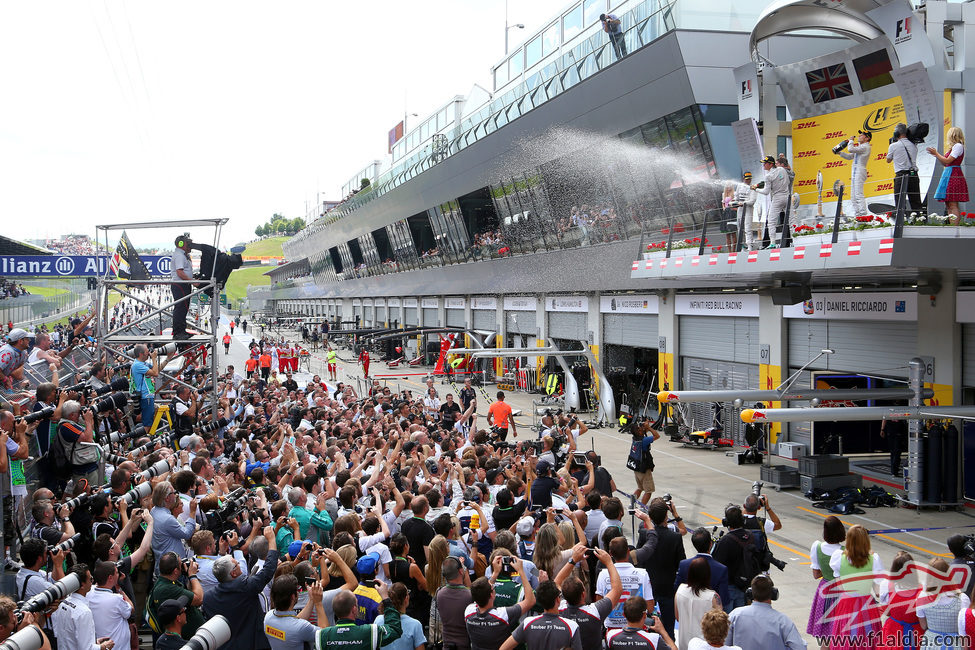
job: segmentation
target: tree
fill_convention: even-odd
[[[258,226],[255,230],[255,234],[259,237],[260,237],[264,236],[265,232],[265,227],[263,224]]]

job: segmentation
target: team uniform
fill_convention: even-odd
[[[581,637],[579,627],[574,621],[557,615],[544,613],[540,615],[527,617],[522,624],[515,629],[512,636],[518,643],[523,644],[530,650],[571,648],[573,650],[582,650]]]
[[[494,608],[482,614],[477,605],[472,602],[465,610],[464,615],[468,633],[471,641],[471,650],[493,650],[500,647],[511,633],[513,626],[517,624],[522,612],[520,605]]]
[[[613,629],[608,631],[606,635],[606,646],[608,650],[620,650],[624,649],[631,650],[645,650],[643,649],[655,650],[660,642],[660,636],[656,633],[647,631],[643,629],[639,629],[629,627],[621,629]]]
[[[605,619],[606,628],[623,628],[627,626],[627,622],[623,613],[623,607],[626,600],[631,597],[636,596],[642,597],[649,602],[654,599],[647,571],[643,569],[634,567],[630,562],[615,562],[623,587],[623,591],[618,604]],[[596,585],[596,593],[602,596],[608,594],[611,589],[609,572],[604,568],[598,575]]]

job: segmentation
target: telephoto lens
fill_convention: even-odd
[[[118,467],[122,463],[129,460],[124,456],[112,453],[105,453],[104,456],[105,461],[113,466]]]
[[[225,617],[221,615],[216,615],[198,628],[197,632],[185,643],[182,650],[216,650],[221,647],[229,641],[231,636],[231,629],[229,623]]]
[[[146,470],[141,473],[142,477],[142,480],[147,480],[170,471],[169,461],[166,458],[158,461]]]
[[[158,354],[168,356],[174,354],[177,350],[177,345],[174,341],[157,347],[156,350]]]
[[[121,377],[117,377],[108,384],[94,390],[95,394],[99,396],[115,391],[127,391],[129,386],[127,378]]]
[[[52,553],[56,553],[62,551],[66,552],[71,550],[75,545],[81,536],[80,532],[54,546],[48,550]]]
[[[94,401],[89,408],[96,413],[103,414],[108,413],[114,410],[123,408],[128,402],[128,394],[121,392],[116,392],[112,394],[101,398]]]
[[[60,387],[60,390],[67,392],[84,392],[87,388],[87,382],[80,382],[73,385]]]
[[[55,410],[54,406],[48,406],[38,411],[30,413],[17,419],[29,424],[52,416]]]
[[[70,509],[74,509],[81,505],[86,504],[90,498],[90,494],[85,493],[78,496],[67,501],[63,505]]]
[[[763,482],[759,481],[755,481],[752,485],[752,491],[755,496],[760,496],[762,491],[763,486]]]
[[[128,506],[132,506],[137,502],[151,494],[152,487],[150,482],[147,481],[140,484],[123,495],[118,499],[125,501]]]
[[[45,610],[54,602],[62,599],[73,593],[79,589],[81,585],[79,576],[75,573],[68,573],[66,576],[44,591],[31,598],[25,602],[19,607],[19,611],[34,613]]]
[[[0,644],[0,650],[38,650],[43,646],[44,638],[43,632],[38,627],[31,625],[12,635]]]
[[[216,421],[212,421],[201,424],[199,428],[200,433],[205,433],[216,430],[226,427],[229,423],[228,419],[224,417]]]

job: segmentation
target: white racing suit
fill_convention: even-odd
[[[744,250],[756,250],[755,236],[759,229],[761,223],[756,223],[754,219],[755,205],[757,197],[756,191],[751,189],[749,184],[742,182],[737,184],[734,195],[734,202],[738,204],[737,217],[739,228],[743,233],[744,240],[743,245]]]
[[[766,172],[765,187],[755,190],[761,194],[767,195],[766,225],[769,236],[772,240],[772,245],[776,245],[781,234],[782,220],[782,215],[787,209],[791,198],[789,177],[787,171],[780,167],[774,167]]]
[[[842,158],[852,161],[851,174],[851,193],[850,197],[855,217],[868,215],[864,192],[864,185],[867,178],[867,163],[870,157],[871,145],[868,141],[859,145],[851,141],[846,151],[838,152]]]

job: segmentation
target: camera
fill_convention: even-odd
[[[116,392],[96,400],[86,409],[95,414],[105,414],[124,407],[128,402],[128,395],[123,392]]]
[[[756,496],[761,496],[762,489],[764,485],[762,481],[755,481],[752,485],[752,493]]]
[[[174,354],[177,350],[177,343],[173,342],[168,343],[156,345],[153,349],[159,354],[167,356]]]
[[[159,475],[169,472],[171,468],[167,459],[161,459],[144,471],[139,474],[142,481],[145,481],[154,478]]]
[[[73,385],[65,386],[59,388],[59,390],[67,393],[74,392],[83,393],[87,388],[87,381],[83,381]]]
[[[112,453],[105,453],[104,458],[107,463],[112,465],[116,467],[122,463],[127,461],[128,459],[124,456]]]
[[[229,641],[231,636],[231,628],[226,618],[222,615],[218,615],[213,617],[199,627],[194,635],[183,646],[184,650],[216,650],[221,647]]]
[[[670,504],[672,500],[672,495],[668,493],[665,493],[662,497],[665,503]]]
[[[152,488],[150,482],[145,481],[121,496],[118,500],[123,501],[129,506],[140,501],[151,494]]]
[[[49,406],[39,410],[17,418],[20,421],[26,422],[28,424],[34,423],[34,422],[51,417],[55,411],[55,407]]]
[[[99,396],[104,395],[110,392],[119,392],[117,391],[127,392],[128,388],[128,380],[123,377],[117,377],[109,383],[96,389],[92,389],[95,394]]]
[[[66,552],[71,550],[79,540],[81,536],[80,532],[54,546],[50,547],[49,552],[51,553],[55,553],[63,551]]]
[[[0,643],[0,650],[35,650],[41,648],[44,642],[44,633],[37,627],[33,626],[29,626],[10,636],[2,643]],[[17,624],[19,625],[22,621],[23,613],[19,611],[17,613]]]
[[[227,426],[229,424],[229,420],[224,417],[216,421],[212,421],[201,424],[199,428],[200,433],[205,433],[217,430]]]
[[[90,494],[86,492],[63,503],[63,507],[67,507],[70,511],[88,502],[90,498]]]
[[[510,573],[514,565],[514,556],[502,556],[502,571],[506,573]]]
[[[70,573],[47,589],[26,601],[18,608],[18,611],[28,613],[35,613],[46,609],[57,600],[61,600],[78,590],[81,585],[79,577],[76,573]]]

